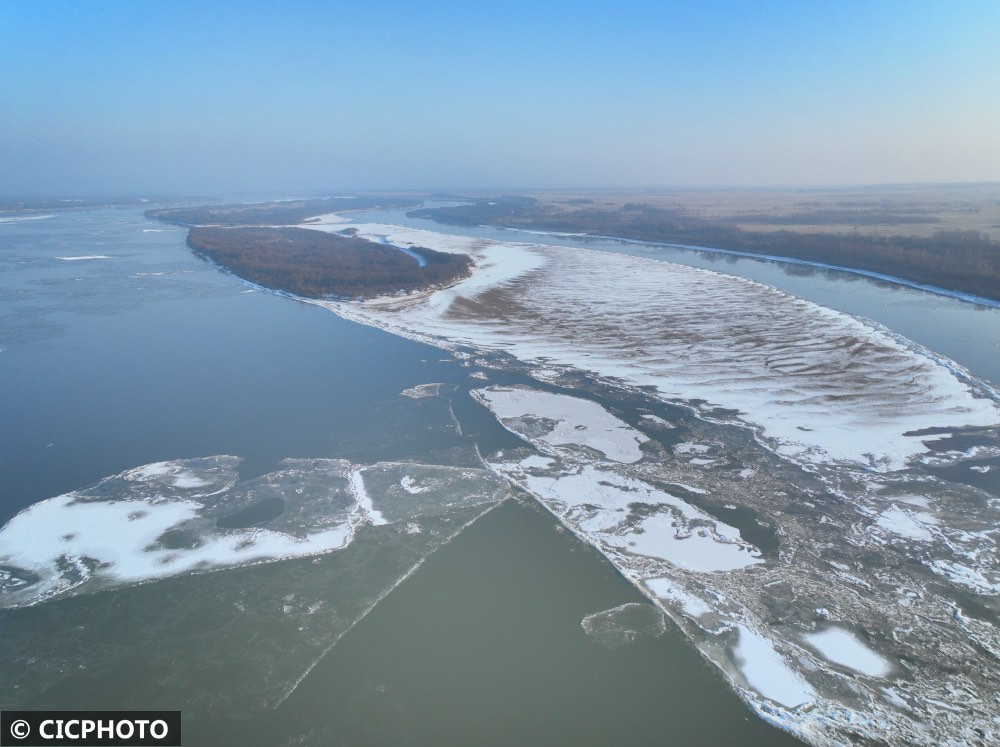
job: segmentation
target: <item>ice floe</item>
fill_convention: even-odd
[[[400,486],[408,493],[412,495],[416,495],[427,491],[430,488],[418,486],[412,477],[406,474],[400,481]]]
[[[445,385],[441,383],[428,383],[414,386],[400,392],[401,396],[403,396],[414,399],[421,399],[436,396],[440,393],[441,387]]]
[[[761,562],[759,556],[742,544],[721,542],[717,533],[719,529],[718,522],[711,528],[696,528],[680,533],[672,514],[656,514],[637,524],[632,532],[620,540],[606,538],[609,545],[638,554],[659,558],[692,571],[705,572],[727,571],[742,568]]]
[[[662,612],[650,604],[629,603],[589,615],[581,619],[581,626],[587,634],[608,648],[614,650],[630,644],[641,637],[660,637],[666,630],[666,623]]]

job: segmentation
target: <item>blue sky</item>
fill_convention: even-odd
[[[65,2],[0,0],[0,194],[54,194],[399,189],[801,185],[1000,180],[1000,2],[982,2],[709,2],[439,3]]]

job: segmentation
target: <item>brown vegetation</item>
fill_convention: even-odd
[[[464,225],[482,224],[578,233],[664,243],[676,243],[787,257],[882,273],[917,282],[1000,300],[1000,244],[975,231],[940,231],[930,236],[891,236],[856,233],[809,233],[787,230],[749,232],[726,220],[702,218],[681,207],[656,207],[632,201],[618,207],[588,206],[572,210],[530,198],[519,197],[480,201],[474,204],[410,212],[415,216],[431,218],[442,223]],[[900,209],[883,218],[905,222],[905,213]],[[865,210],[865,215],[874,221],[875,211]],[[815,211],[807,219],[816,220]]]
[[[467,275],[471,268],[471,259],[465,255],[449,254],[418,247],[412,249],[426,261],[426,266],[420,267],[417,260],[398,249],[348,235],[339,235],[301,228],[240,227],[236,228],[202,226],[191,228],[187,244],[194,250],[242,278],[267,287],[311,298],[337,297],[342,298],[367,297],[428,288],[453,282]]]

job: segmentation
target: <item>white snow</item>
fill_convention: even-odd
[[[609,545],[647,556],[660,558],[680,567],[697,572],[712,572],[736,570],[761,562],[760,558],[750,554],[745,547],[734,543],[721,543],[706,529],[694,530],[684,537],[678,533],[671,514],[656,514],[639,524],[636,531],[625,536],[620,540],[610,537],[605,538]]]
[[[709,446],[702,444],[698,444],[690,442],[683,442],[675,445],[673,449],[676,454],[687,454],[691,453],[702,454],[706,453],[710,450]]]
[[[183,488],[192,488],[203,487],[212,483],[208,480],[204,479],[186,471],[178,473],[174,476],[172,482],[174,487]]]
[[[815,700],[817,696],[815,691],[802,676],[792,670],[782,657],[775,649],[771,641],[745,625],[739,625],[739,640],[735,650],[735,655],[740,669],[749,685],[761,695],[786,707],[795,707]]]
[[[675,427],[672,423],[654,414],[643,414],[642,417],[646,420],[658,427],[665,429],[674,429]]]
[[[361,470],[353,470],[351,474],[351,489],[359,506],[366,512],[369,517],[371,524],[376,526],[383,525],[388,523],[384,515],[373,506],[372,500],[365,487],[363,475]]]
[[[200,535],[195,546],[171,550],[154,544],[164,532],[195,518],[201,504],[193,500],[160,500],[154,499],[96,501],[82,502],[72,493],[37,503],[18,514],[0,530],[0,562],[36,573],[42,579],[34,591],[36,597],[43,598],[65,591],[97,574],[121,582],[140,582],[187,572],[261,560],[312,554],[342,547],[349,541],[353,529],[348,522],[301,538],[265,529],[230,530]],[[75,566],[78,574],[77,582],[68,580],[62,570],[68,565]],[[95,571],[88,570],[85,560],[103,565]]]
[[[877,526],[894,534],[911,539],[927,541],[933,539],[933,534],[929,531],[928,526],[937,524],[937,520],[931,515],[927,513],[917,513],[906,511],[899,507],[894,505],[879,515],[875,522]]]
[[[712,612],[712,607],[702,599],[681,589],[677,584],[666,578],[644,579],[643,584],[657,597],[668,600],[680,606],[684,612],[692,616],[697,617]]]
[[[156,477],[164,476],[170,474],[174,471],[174,465],[169,462],[156,462],[136,468],[125,473],[125,479],[146,481]]]
[[[648,440],[646,436],[614,416],[598,404],[589,400],[530,389],[502,387],[490,387],[472,391],[473,396],[491,410],[506,427],[518,433],[517,426],[509,423],[510,419],[532,416],[556,421],[556,425],[544,436],[524,436],[543,448],[570,445],[586,446],[602,453],[606,458],[623,463],[635,463],[643,457],[639,445]]]
[[[520,462],[520,466],[527,468],[548,469],[555,463],[552,459],[538,455],[531,455]]]
[[[804,636],[809,644],[830,661],[870,677],[884,677],[892,670],[888,661],[863,643],[858,637],[849,631],[838,627],[832,627],[820,632],[808,634]]]
[[[521,476],[521,483],[545,505],[590,537],[592,541],[640,555],[662,559],[679,567],[698,572],[731,571],[761,562],[758,551],[740,538],[738,530],[717,520],[681,499],[637,479],[587,465],[577,473],[553,477],[525,474]],[[659,507],[661,511],[639,521],[629,509],[633,503]]]
[[[699,488],[683,483],[671,483],[674,485],[692,493],[699,495],[707,495],[709,491]]]
[[[934,572],[947,577],[953,581],[984,595],[993,595],[1000,594],[1000,582],[988,578],[981,570],[969,567],[953,561],[936,560],[931,563],[931,567]]]
[[[401,478],[400,485],[407,493],[415,495],[426,492],[431,488],[427,487],[419,487],[411,476],[408,475]]]
[[[929,509],[930,505],[928,500],[926,497],[914,495],[900,495],[898,496],[894,496],[893,499],[901,502],[920,507],[920,508]]]

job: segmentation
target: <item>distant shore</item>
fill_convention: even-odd
[[[930,235],[885,235],[869,232],[831,232],[783,229],[759,231],[736,225],[736,218],[705,218],[681,206],[666,207],[639,202],[593,204],[582,200],[544,200],[531,197],[504,197],[462,205],[411,211],[408,215],[451,225],[487,225],[516,229],[564,233],[674,246],[789,262],[824,269],[836,269],[934,291],[965,300],[994,304],[1000,302],[1000,243],[981,232],[969,230],[941,230]],[[907,221],[933,222],[933,216],[888,212],[865,211],[860,215],[869,221],[883,221],[880,225],[905,225]],[[773,223],[818,220],[815,209],[806,218],[793,215],[766,217]],[[757,221],[758,215],[742,215],[741,220]],[[836,220],[850,220],[838,213]]]

